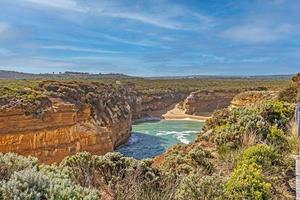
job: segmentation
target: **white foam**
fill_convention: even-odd
[[[169,135],[179,134],[183,134],[186,135],[194,133],[198,133],[200,131],[161,131],[155,134],[158,136]]]
[[[186,136],[190,136],[188,135],[193,134],[200,132],[198,131],[190,131],[186,130],[188,131],[161,131],[156,134],[158,136],[174,135],[178,141],[179,140],[182,143],[187,144],[191,143],[190,142],[187,138]]]
[[[177,138],[179,141],[185,144],[189,144],[191,142],[189,140],[184,137],[184,135],[178,135]]]

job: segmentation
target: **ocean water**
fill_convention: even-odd
[[[200,132],[203,126],[203,123],[198,121],[178,120],[163,120],[159,121],[138,123],[133,125],[132,134],[129,140],[126,144],[121,145],[116,151],[120,152],[127,156],[133,157],[138,159],[149,158],[156,156],[163,153],[174,144],[182,143],[187,144],[194,141],[196,138],[196,134]]]

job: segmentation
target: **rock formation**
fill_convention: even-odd
[[[45,81],[32,91],[24,90],[20,91],[22,99],[19,95],[13,96],[4,96],[0,97],[0,152],[15,152],[24,155],[30,155],[38,157],[41,162],[49,163],[54,162],[59,162],[66,156],[74,154],[80,151],[88,151],[95,154],[104,154],[113,150],[118,146],[126,141],[130,137],[132,120],[144,118],[159,117],[180,102],[187,115],[209,115],[216,109],[227,107],[233,98],[240,91],[234,90],[202,91],[194,92],[188,96],[188,93],[169,90],[162,92],[161,91],[149,93],[146,91],[138,91],[133,84],[118,85],[114,86],[89,81],[85,82]]]
[[[185,109],[187,115],[188,114],[193,115],[210,116],[214,110],[224,108],[229,106],[231,102],[235,95],[236,95],[241,91],[237,90],[216,90],[212,91],[200,91],[192,92],[184,101],[181,108]]]
[[[43,103],[38,99],[33,102],[28,102],[23,99],[20,100],[12,99],[0,102],[10,102],[0,106],[0,152],[16,152],[25,155],[32,155],[37,157],[43,162],[48,163],[61,161],[65,156],[73,154],[80,151],[88,151],[97,154],[103,154],[110,151],[127,140],[130,136],[132,115],[129,104],[130,102],[128,91],[103,85],[91,84],[87,85],[83,84],[64,84],[56,82],[47,82],[42,84],[40,89],[45,91],[47,98],[42,101],[48,103]]]
[[[188,94],[189,93],[168,91],[164,93],[160,92],[149,94],[142,92],[138,94],[136,105],[134,106],[133,119],[137,119],[146,118],[156,117],[160,118],[162,114],[166,113],[170,108],[179,102],[185,99]]]
[[[133,85],[115,86],[96,83],[89,83],[45,81],[35,90],[41,95],[33,99],[6,97],[0,97],[0,152],[15,152],[24,155],[30,155],[38,157],[40,161],[46,163],[59,162],[66,156],[74,154],[80,151],[88,151],[95,154],[104,154],[113,150],[118,146],[126,141],[130,136],[132,119],[139,119],[145,117],[160,116],[171,105],[185,98],[187,94],[172,92],[149,94],[136,90]],[[26,94],[29,91],[22,91]]]

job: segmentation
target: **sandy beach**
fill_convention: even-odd
[[[166,113],[162,115],[162,118],[168,120],[194,120],[204,122],[211,117],[209,116],[200,116],[185,114],[185,111],[179,108],[177,103],[177,105],[174,108],[170,110]]]

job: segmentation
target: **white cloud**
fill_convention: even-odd
[[[173,21],[162,18],[159,16],[148,15],[144,13],[135,13],[117,12],[111,11],[109,12],[100,12],[99,14],[104,16],[108,16],[108,17],[124,19],[132,20],[148,24],[159,27],[169,29],[181,29],[181,26],[175,22]]]
[[[188,29],[195,29],[195,27],[207,26],[212,20],[208,17],[194,12],[184,7],[179,6],[174,4],[170,5],[162,2],[158,4],[154,2],[147,6],[146,4],[146,9],[136,9],[136,8],[123,3],[122,1],[89,1],[63,0],[20,0],[32,6],[46,7],[52,9],[61,9],[71,11],[80,12],[80,13],[92,15],[100,17],[107,17],[115,19],[120,19],[133,21],[150,25],[162,28],[175,30]],[[196,20],[193,26],[189,26],[185,23],[180,23],[180,20],[177,18],[185,18],[190,17]]]
[[[120,19],[130,20],[162,28],[174,30],[181,30],[185,29],[187,30],[196,29],[200,27],[209,27],[213,20],[209,17],[193,11],[184,6],[173,3],[171,4],[161,1],[157,2],[153,2],[150,4],[144,4],[142,10],[140,6],[131,7],[124,4],[109,4],[111,5],[104,4],[98,4],[98,8],[96,5],[96,14],[102,16]],[[191,20],[191,24],[188,24],[186,20],[187,18]]]
[[[26,2],[31,3],[38,6],[49,7],[59,9],[71,10],[74,11],[83,12],[87,11],[87,10],[79,6],[77,2],[73,0],[23,0]]]
[[[287,24],[276,26],[258,25],[255,24],[251,25],[243,25],[236,27],[234,27],[224,31],[222,34],[223,37],[236,41],[240,42],[249,43],[267,43],[277,41],[287,37],[288,34],[292,32],[293,28],[291,25]]]
[[[55,45],[53,46],[42,46],[39,48],[46,49],[60,50],[69,51],[74,51],[83,52],[100,53],[105,53],[112,54],[119,53],[119,51],[113,51],[97,49],[87,48],[76,47],[72,46],[62,45]]]
[[[8,30],[9,29],[9,25],[7,23],[1,22],[0,23],[0,34],[1,34]]]

